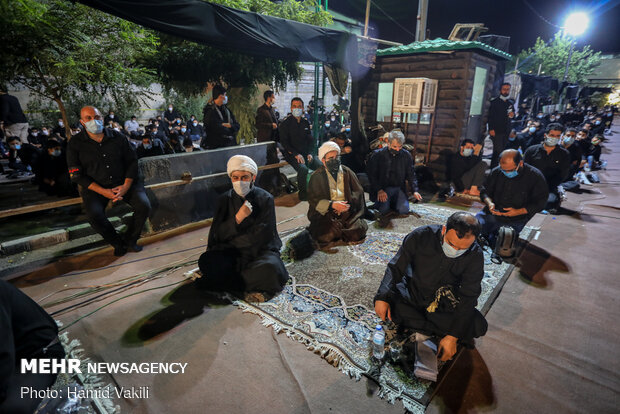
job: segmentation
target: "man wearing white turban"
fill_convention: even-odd
[[[201,287],[208,290],[237,292],[252,292],[271,295],[281,290],[289,276],[280,257],[281,242],[276,227],[274,199],[268,192],[254,185],[258,169],[256,163],[249,157],[242,155],[235,155],[228,161],[227,172],[232,182],[232,188],[220,197],[209,233],[207,251],[200,256],[199,263],[202,276],[198,281]],[[254,295],[252,300],[263,300],[262,295]]]
[[[308,217],[310,221],[309,231],[313,238],[323,247],[335,241],[356,242],[364,240],[368,226],[363,218],[365,210],[364,191],[355,174],[347,167],[340,164],[340,147],[335,142],[327,141],[319,148],[318,156],[323,165],[312,174],[308,186],[308,198],[309,206]]]

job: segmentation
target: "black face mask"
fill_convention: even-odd
[[[337,180],[337,176],[341,165],[340,161],[338,158],[334,158],[327,161],[326,162],[326,167],[328,171],[332,176],[335,180]]]
[[[395,150],[391,148],[388,148],[388,150],[390,154],[390,155],[395,156],[397,155],[399,151]]]

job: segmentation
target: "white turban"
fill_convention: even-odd
[[[318,151],[318,156],[320,161],[321,160],[322,161],[326,154],[332,151],[337,151],[339,155],[340,153],[340,149],[339,145],[332,141],[326,141],[326,142],[322,144]]]
[[[228,160],[227,167],[227,173],[229,176],[235,171],[245,171],[249,172],[253,175],[257,175],[258,169],[257,165],[250,157],[243,155],[235,155]]]

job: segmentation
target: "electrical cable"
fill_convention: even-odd
[[[371,3],[388,18],[392,21],[398,26],[413,37],[415,40],[416,35],[410,32],[410,31],[395,20],[389,15],[380,7],[373,1],[371,0]]]
[[[523,0],[523,1],[528,8],[538,17],[546,23],[559,29],[564,29],[564,27],[555,24],[548,20],[544,17],[536,10],[530,4],[527,0]]]
[[[185,283],[192,278],[186,278],[186,279],[168,284],[151,288],[146,289],[123,296],[113,300],[103,305],[88,313],[68,324],[59,329],[59,333],[67,329],[71,326],[91,315],[106,307],[123,299],[140,294],[146,292],[167,287],[180,284],[181,283]]]

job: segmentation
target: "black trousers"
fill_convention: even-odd
[[[139,237],[143,227],[151,211],[151,205],[144,188],[142,184],[133,184],[129,190],[123,197],[122,201],[130,205],[134,212],[132,219],[125,234],[124,241],[120,236],[105,215],[105,209],[110,200],[96,192],[86,189],[82,189],[81,193],[84,207],[88,220],[94,230],[102,236],[105,241],[115,247],[125,244],[135,244]]]
[[[496,131],[494,138],[492,135],[491,139],[493,143],[493,151],[491,159],[491,163],[490,168],[492,169],[499,164],[499,154],[505,149],[508,142],[508,138],[509,132],[500,132]]]
[[[454,316],[453,312],[442,312],[438,311],[431,313],[427,312],[426,309],[416,307],[400,298],[396,298],[390,302],[392,320],[400,327],[410,329],[424,334],[442,337],[446,335],[451,329]],[[482,336],[486,333],[488,327],[488,323],[482,314],[475,308],[471,317],[466,326],[458,327],[458,330],[462,333],[458,337],[459,341],[466,344],[470,343],[475,338]]]
[[[288,273],[280,257],[279,253],[267,250],[260,253],[254,257],[243,257],[238,250],[231,249],[227,250],[209,250],[202,254],[198,261],[202,276],[198,281],[198,285],[203,289],[215,291],[246,292],[260,292],[275,293],[280,291],[288,279]]]

